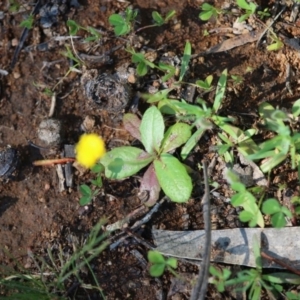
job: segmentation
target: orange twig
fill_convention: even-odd
[[[35,166],[47,166],[57,164],[65,164],[69,162],[73,162],[76,160],[73,158],[69,158],[68,157],[64,158],[52,159],[40,160],[34,161],[33,164]]]

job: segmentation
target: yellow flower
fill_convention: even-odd
[[[87,168],[90,168],[94,166],[100,158],[106,153],[105,144],[102,138],[98,135],[94,133],[90,133],[92,134],[83,134],[80,138],[75,148],[76,154],[76,159],[78,163]]]

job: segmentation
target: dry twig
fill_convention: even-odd
[[[205,188],[205,192],[202,200],[203,210],[203,214],[205,230],[206,241],[205,242],[205,250],[203,254],[203,259],[200,266],[199,275],[195,286],[192,293],[190,300],[200,300],[205,299],[206,292],[209,273],[210,258],[211,248],[211,231],[210,208],[210,192],[208,178],[207,170],[207,166],[205,161],[203,161],[203,171]]]

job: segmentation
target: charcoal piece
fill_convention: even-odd
[[[99,74],[96,69],[92,69],[85,72],[81,79],[81,83],[84,89],[87,98],[97,104],[99,108],[104,109],[110,112],[119,112],[123,110],[128,104],[131,97],[131,90],[128,84],[121,81],[116,74],[111,75],[106,73]]]
[[[17,165],[19,161],[18,152],[16,149],[8,147],[9,148],[4,149],[0,151],[0,177],[3,178],[7,179],[8,178],[13,174],[16,169]]]

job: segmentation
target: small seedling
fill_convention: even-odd
[[[271,219],[271,223],[273,227],[277,228],[281,228],[285,226],[286,224],[286,217],[292,218],[292,214],[289,209],[284,206],[281,206],[279,202],[275,199],[268,199],[266,200],[265,200],[262,206],[262,212],[266,214],[272,215]]]
[[[128,49],[125,51],[127,51],[132,54],[132,62],[137,64],[137,70],[136,68],[137,73],[139,76],[143,76],[147,74],[149,67],[152,68],[158,67],[155,64],[146,59],[144,54],[135,52],[134,49]]]
[[[93,198],[97,196],[100,190],[98,189],[97,188],[94,192],[88,185],[84,184],[82,186],[81,184],[79,188],[81,195],[80,200],[79,202],[82,206],[90,204],[92,202]]]
[[[262,229],[264,226],[264,220],[261,212],[258,205],[257,206],[257,201],[253,194],[247,190],[244,184],[240,182],[238,176],[231,171],[228,171],[226,175],[227,179],[230,184],[232,189],[237,192],[231,198],[231,203],[234,207],[241,206],[244,210],[239,213],[239,219],[243,222],[248,222],[249,227],[254,227],[258,224]]]
[[[75,65],[72,67],[75,68],[81,65],[82,63],[82,62],[78,57],[74,55],[72,51],[68,45],[65,45],[66,51],[63,51],[61,54],[71,60],[75,62]]]
[[[161,253],[157,251],[152,251],[151,249],[148,253],[148,261],[152,264],[150,267],[149,271],[151,276],[156,277],[160,277],[165,271],[166,270],[170,271],[173,275],[177,276],[176,272],[173,270],[177,268],[177,259],[176,259],[172,257],[165,259]]]
[[[120,14],[114,14],[109,17],[109,23],[113,26],[115,35],[118,36],[124,35],[128,34],[131,30],[132,28],[132,24],[134,21],[137,15],[137,10],[133,10],[129,8],[128,7],[125,11],[125,15],[124,16]]]
[[[259,145],[259,150],[248,156],[248,159],[253,160],[264,159],[260,167],[263,172],[268,172],[281,163],[289,156],[291,157],[291,163],[292,169],[298,168],[298,176],[300,179],[300,133],[296,132],[292,134],[290,127],[284,123],[290,121],[290,117],[283,111],[275,108],[266,101],[259,106],[259,113],[267,129],[273,131],[278,134]],[[296,101],[293,106],[292,111],[292,118],[295,119],[299,114],[299,101]]]
[[[207,91],[207,92],[212,90],[212,85],[213,77],[212,75],[208,75],[204,81],[202,80],[198,80],[196,81],[196,85],[198,86],[205,91]]]
[[[270,31],[270,37],[272,41],[272,43],[266,47],[268,51],[277,51],[283,48],[284,44],[283,43],[277,35],[272,31]]]
[[[223,10],[219,9],[208,3],[203,3],[201,7],[201,11],[202,10],[199,15],[199,18],[203,21],[207,21],[212,18],[216,18],[219,14],[223,13]]]
[[[169,20],[175,16],[176,12],[175,10],[172,10],[167,13],[165,18],[164,18],[156,11],[155,10],[152,14],[152,17],[155,23],[154,25],[157,26],[162,26],[164,24],[168,23]]]
[[[71,36],[73,36],[77,34],[77,33],[80,29],[85,31],[89,33],[90,35],[85,40],[86,42],[90,42],[98,40],[101,38],[101,35],[95,28],[91,27],[84,27],[79,25],[76,21],[72,20],[68,20],[67,23],[68,28],[69,26],[69,32]]]
[[[171,19],[175,16],[176,12],[175,10],[172,10],[167,13],[165,18],[163,18],[163,16],[156,11],[154,11],[152,12],[152,16],[154,23],[155,24],[145,26],[140,28],[136,30],[136,33],[145,29],[151,28],[154,27],[161,26],[168,23]]]
[[[221,271],[220,271],[212,266],[210,266],[209,270],[211,275],[213,275],[213,278],[208,281],[213,284],[214,284],[219,292],[224,292],[225,290],[225,283],[229,278],[231,274],[231,271],[225,268]]]
[[[271,15],[268,8],[266,8],[262,11],[258,11],[257,13],[260,19],[266,18],[271,16]]]
[[[249,3],[245,0],[236,0],[237,5],[242,9],[243,9],[247,12],[241,16],[238,20],[240,21],[238,22],[242,22],[249,18],[249,16],[254,14],[256,10],[257,6],[252,2]]]
[[[19,11],[19,10],[21,6],[21,5],[18,1],[14,0],[9,0],[9,11],[11,12],[15,12]]]
[[[244,79],[243,76],[237,75],[231,75],[231,78],[234,84],[234,85],[238,85],[242,83],[243,83]]]
[[[34,16],[31,14],[27,17],[28,18],[24,20],[20,23],[20,27],[23,27],[29,29],[33,28]]]

